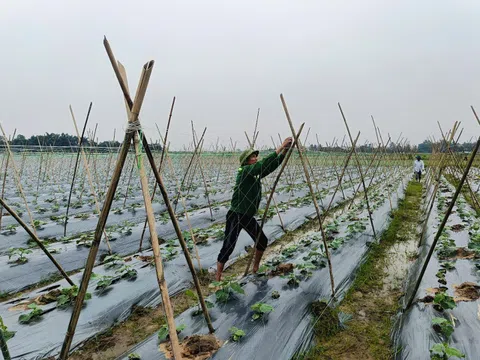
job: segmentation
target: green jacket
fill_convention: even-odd
[[[251,165],[245,165],[239,168],[232,198],[230,210],[237,213],[253,216],[257,213],[261,198],[261,181],[260,179],[272,173],[282,162],[285,156],[282,154],[278,155],[274,152],[256,163]]]

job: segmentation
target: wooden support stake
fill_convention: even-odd
[[[296,146],[303,168],[306,179],[318,218],[319,226],[322,237],[322,240],[325,248],[325,252],[327,259],[328,266],[329,270],[332,294],[332,298],[335,294],[335,286],[334,281],[333,270],[331,262],[330,254],[325,234],[322,223],[322,218],[320,210],[317,202],[316,195],[311,184],[308,169],[302,153],[302,146],[299,139],[297,139]],[[281,100],[288,123],[292,132],[292,136],[295,136],[295,132],[286,103],[284,99],[283,94],[280,95]],[[353,145],[353,138],[352,143]]]

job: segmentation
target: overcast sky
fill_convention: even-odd
[[[480,1],[351,1],[289,0],[195,1],[1,0],[0,5],[0,40],[2,47],[0,62],[1,96],[0,121],[9,135],[15,130],[27,136],[49,132],[75,132],[67,107],[72,104],[78,121],[83,122],[90,100],[94,103],[90,120],[92,128],[97,123],[100,140],[112,139],[114,127],[118,133],[125,129],[126,118],[122,95],[102,44],[103,36],[107,36],[116,56],[126,67],[132,92],[136,86],[142,65],[151,58],[156,61],[141,115],[148,137],[158,139],[155,123],[164,131],[172,97],[177,97],[170,137],[173,146],[177,149],[190,142],[190,120],[194,121],[198,131],[207,126],[207,144],[215,143],[218,136],[221,144],[228,145],[230,137],[242,147],[246,146],[244,131],[253,132],[257,108],[261,108],[259,126],[259,144],[271,145],[270,135],[278,139],[278,131],[284,137],[290,134],[279,96],[284,93],[295,127],[304,121],[311,130],[310,141],[317,133],[321,142],[343,137],[346,132],[336,103],[341,103],[353,132],[362,131],[361,142],[375,138],[370,116],[374,116],[386,139],[388,131],[395,141],[401,131],[414,144],[431,135],[440,137],[437,120],[447,129],[456,120],[463,121],[465,142],[480,131],[469,109],[472,104],[480,111],[480,46],[478,40],[480,12]]]

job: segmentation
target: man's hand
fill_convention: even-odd
[[[287,137],[283,142],[276,150],[277,155],[278,154],[283,153],[285,156],[288,150],[292,145],[293,141],[292,137]]]
[[[289,137],[287,138],[283,141],[282,146],[285,149],[289,149],[292,145],[293,141],[292,137]]]

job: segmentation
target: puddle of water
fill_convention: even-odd
[[[384,268],[385,273],[383,291],[386,292],[400,289],[411,265],[414,260],[417,253],[417,246],[418,240],[413,232],[409,240],[397,242],[388,251],[386,257],[386,265]]]

